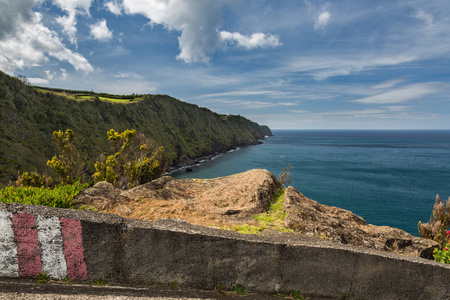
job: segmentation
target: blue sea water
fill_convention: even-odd
[[[180,171],[170,174],[176,178],[214,178],[233,174],[256,168],[264,168],[277,175],[287,164],[291,165],[292,180],[290,184],[300,191],[306,196],[323,204],[345,208],[363,217],[369,224],[397,227],[417,236],[417,221],[428,222],[437,193],[445,200],[450,194],[450,130],[434,131],[362,131],[282,130],[273,130],[274,136],[269,138],[261,145],[242,148],[236,151],[222,155],[194,167],[191,173]]]

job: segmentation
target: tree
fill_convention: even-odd
[[[73,142],[75,136],[73,130],[67,129],[65,133],[61,130],[53,132],[53,139],[56,146],[63,152],[59,155],[54,155],[51,160],[47,160],[47,165],[53,168],[60,177],[63,183],[70,184],[74,183],[75,181],[80,180],[83,174],[83,169],[84,163],[80,160],[79,155]]]
[[[121,133],[116,132],[113,128],[107,132],[108,138],[111,144],[114,153],[106,157],[102,155],[99,160],[95,164],[96,171],[94,174],[94,182],[107,181],[119,188],[126,189],[145,183],[162,176],[167,168],[164,159],[164,149],[162,146],[158,147],[152,142],[145,138],[144,134],[137,134],[136,130],[126,130]]]
[[[30,83],[26,76],[25,76],[21,74],[20,74],[16,77],[26,85],[30,85]]]

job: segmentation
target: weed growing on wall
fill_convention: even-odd
[[[50,282],[51,278],[49,276],[47,271],[45,271],[41,273],[34,277],[33,278],[37,284],[47,283]]]
[[[243,285],[239,284],[236,285],[232,288],[233,292],[234,292],[239,295],[246,295],[245,288]]]

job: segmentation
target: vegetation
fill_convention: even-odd
[[[443,244],[441,247],[435,248],[433,252],[435,261],[443,263],[450,264],[450,231],[449,229],[444,236],[443,240]]]
[[[305,300],[305,296],[304,298],[300,291],[296,290],[291,290],[287,292],[282,292],[278,293],[279,296],[286,297],[293,297],[291,298],[296,299]]]
[[[94,182],[107,181],[122,189],[127,189],[150,181],[163,175],[165,171],[164,158],[163,160],[164,147],[157,147],[142,135],[138,135],[136,140],[136,130],[126,130],[122,133],[118,133],[113,129],[107,132],[108,138],[111,143],[114,153],[106,158],[102,155],[102,159],[95,164],[96,171],[94,174]]]
[[[254,219],[259,222],[257,226],[251,225],[246,224],[232,227],[223,227],[220,229],[228,230],[232,230],[240,233],[247,234],[253,234],[260,235],[262,231],[268,230],[272,230],[280,232],[293,232],[293,230],[289,229],[284,226],[284,220],[287,214],[283,207],[283,200],[285,192],[285,188],[283,187],[276,192],[273,199],[267,212],[255,215]]]
[[[442,202],[439,196],[440,195],[436,195],[436,201],[433,208],[432,215],[429,222],[422,224],[419,220],[418,227],[419,235],[424,238],[432,239],[440,244],[434,251],[434,260],[445,263],[450,263],[450,247],[449,243],[450,233],[450,196],[447,202]]]
[[[19,173],[18,179],[15,183],[17,187],[44,187],[48,188],[53,186],[53,182],[52,178],[47,175],[41,175],[35,172],[24,172],[21,176]]]
[[[233,292],[234,292],[239,295],[246,295],[245,288],[243,285],[239,284],[238,284],[232,287],[234,288],[232,288]]]
[[[52,142],[54,138],[52,132],[71,128],[76,134],[73,144],[76,148],[82,161],[86,161],[85,170],[91,174],[95,172],[95,164],[100,153],[108,153],[111,144],[103,135],[112,128],[120,132],[133,128],[164,148],[164,155],[169,167],[179,163],[181,158],[193,158],[212,154],[218,151],[225,151],[238,146],[255,144],[266,135],[270,135],[270,129],[250,121],[240,116],[229,116],[225,118],[205,108],[182,102],[166,95],[114,95],[102,94],[86,91],[74,91],[38,88],[29,86],[17,79],[0,72],[0,188],[17,179],[17,172],[33,171],[41,174],[45,173],[47,160],[57,153],[57,149]],[[53,170],[49,170],[49,176],[57,176]]]
[[[74,131],[68,128],[64,134],[61,130],[53,132],[54,142],[59,148],[63,153],[59,155],[54,155],[51,160],[47,161],[47,165],[53,168],[58,175],[61,179],[63,183],[67,184],[71,184],[76,181],[80,180],[82,176],[84,163],[80,161],[80,159],[75,146],[73,143],[74,137]]]
[[[0,190],[0,202],[6,203],[10,203],[14,202],[24,204],[39,205],[63,208],[74,208],[73,199],[80,191],[88,186],[88,183],[83,184],[76,182],[72,184],[61,184],[52,189],[41,187],[7,187]]]
[[[102,278],[99,278],[99,279],[91,281],[92,284],[99,286],[106,286],[108,283],[108,281]]]
[[[419,235],[424,238],[428,238],[434,240],[442,245],[445,239],[444,238],[447,230],[449,230],[450,224],[450,197],[446,203],[441,201],[439,195],[436,195],[436,201],[433,208],[432,215],[430,219],[429,223],[423,223],[419,222],[418,227]]]
[[[292,165],[288,164],[277,177],[277,181],[282,185],[284,186],[289,183],[291,183],[292,176],[291,173],[291,166]]]
[[[51,278],[49,276],[47,271],[45,271],[37,275],[33,278],[37,284],[46,283],[50,282]]]

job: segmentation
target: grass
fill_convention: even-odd
[[[304,300],[306,299],[301,293],[299,290],[291,290],[287,292],[281,292],[276,295],[278,295],[282,297],[292,297],[294,299],[300,300]]]
[[[238,284],[234,286],[232,290],[237,294],[242,295],[246,295],[245,289],[243,285],[239,284]]]
[[[92,284],[99,286],[106,286],[108,283],[108,281],[102,278],[99,278],[99,279],[91,281]]]
[[[230,230],[245,234],[250,234],[261,235],[261,232],[268,230],[273,230],[281,232],[293,232],[293,230],[289,229],[284,226],[284,220],[287,214],[283,207],[283,200],[285,192],[284,188],[278,190],[275,194],[268,211],[254,216],[254,219],[259,222],[257,226],[247,224],[231,227],[221,227],[221,229],[226,230]]]
[[[34,205],[39,205],[62,208],[74,208],[73,202],[73,198],[80,193],[82,189],[88,187],[88,183],[82,184],[78,182],[71,185],[59,185],[52,189],[41,187],[7,187],[0,190],[0,202],[7,203],[16,203]]]
[[[126,103],[141,100],[144,98],[141,96],[134,96],[134,95],[123,97],[112,95],[104,96],[100,96],[94,92],[68,91],[56,89],[36,88],[36,91],[43,93],[50,93],[58,95],[64,96],[70,99],[81,100],[94,100],[97,96],[100,100],[119,103]],[[105,95],[104,93],[100,95]]]
[[[51,280],[49,276],[47,271],[44,271],[33,278],[37,284],[46,283],[47,283]]]

